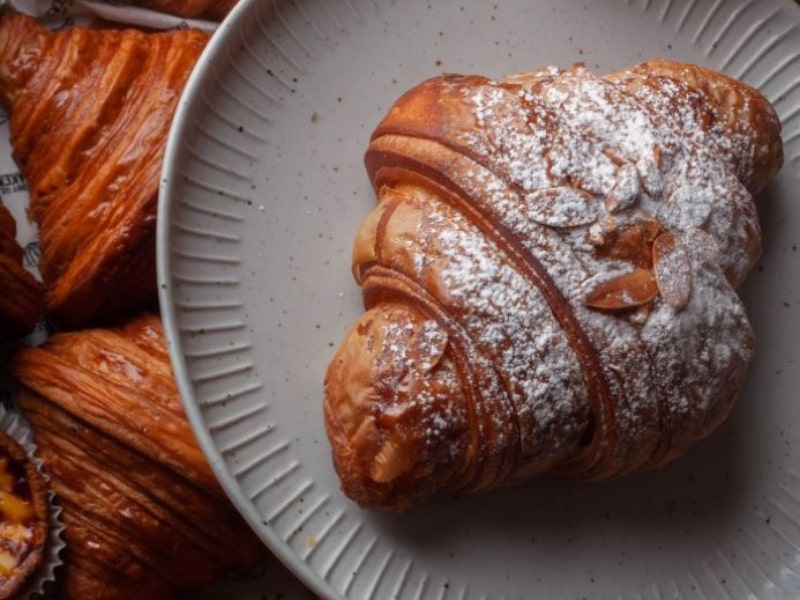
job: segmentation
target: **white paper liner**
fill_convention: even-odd
[[[55,494],[49,489],[48,496],[49,505],[48,518],[48,535],[41,565],[29,581],[18,598],[24,600],[45,596],[49,586],[55,582],[57,567],[63,563],[60,553],[66,545],[62,535],[65,529],[60,517],[63,509],[55,503]],[[43,461],[37,456],[31,428],[22,415],[8,411],[0,405],[0,428],[21,445],[36,468],[49,484],[49,479],[44,468]]]

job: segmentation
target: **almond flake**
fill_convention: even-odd
[[[593,223],[598,217],[598,202],[592,195],[580,189],[567,186],[540,189],[526,195],[527,205],[526,215],[535,222],[550,227],[567,228],[587,225]]]
[[[657,222],[650,220],[644,220],[621,227],[605,237],[605,242],[597,251],[599,257],[630,261],[637,267],[648,268],[652,267],[652,243],[660,231],[660,227]]]
[[[635,203],[639,196],[641,189],[641,184],[638,172],[635,166],[630,163],[626,163],[617,170],[617,177],[616,181],[604,200],[605,208],[610,212],[617,212],[630,208]]]
[[[692,257],[699,260],[705,264],[714,264],[718,262],[719,258],[719,244],[715,237],[702,229],[693,227],[688,229],[682,236],[682,241],[685,247]]]
[[[658,286],[651,270],[643,268],[637,268],[632,271],[603,282],[596,286],[588,296],[586,300],[587,305],[592,308],[611,311],[622,310],[644,305],[652,301],[658,293]]]
[[[653,153],[653,158],[645,157],[640,158],[636,163],[636,168],[643,187],[648,194],[654,198],[659,198],[663,193],[664,188],[659,166],[661,152],[657,149]]]
[[[692,282],[689,257],[683,245],[672,232],[666,232],[657,237],[653,245],[653,261],[655,278],[662,298],[677,311],[682,309],[688,302],[692,286]]]

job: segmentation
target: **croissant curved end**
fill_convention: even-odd
[[[400,304],[383,304],[364,313],[347,335],[346,340],[330,364],[326,375],[324,408],[328,435],[334,448],[334,462],[345,493],[363,505],[378,509],[401,510],[420,501],[446,486],[456,464],[462,460],[467,448],[463,440],[468,423],[461,391],[447,345],[447,338],[434,322],[412,307]]]
[[[548,475],[599,481],[660,466],[677,458],[726,419],[743,383],[752,354],[753,334],[737,291],[760,255],[761,233],[754,197],[780,169],[783,159],[780,124],[772,106],[755,88],[701,67],[657,59],[599,77],[578,63],[567,69],[547,68],[498,80],[475,76],[448,75],[426,80],[400,97],[372,134],[364,162],[379,202],[364,220],[355,241],[352,267],[368,308],[348,334],[328,369],[325,385],[325,418],[344,493],[368,508],[402,510],[442,490],[471,494]]]

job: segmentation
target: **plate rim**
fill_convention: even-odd
[[[252,503],[240,501],[241,488],[225,466],[225,462],[207,427],[195,395],[181,341],[171,277],[171,224],[168,215],[172,209],[176,183],[171,174],[175,172],[184,144],[181,135],[189,120],[192,106],[201,98],[200,89],[213,67],[212,57],[229,43],[228,34],[243,25],[247,14],[254,10],[258,0],[240,0],[213,33],[194,66],[177,104],[167,139],[159,184],[156,230],[156,265],[159,305],[167,348],[182,406],[201,450],[230,502],[268,549],[272,557],[278,560],[315,594],[327,598],[341,598],[312,568],[291,550],[270,525],[264,524]]]

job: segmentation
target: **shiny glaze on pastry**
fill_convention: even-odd
[[[38,448],[62,507],[69,551],[61,581],[66,598],[167,598],[214,582],[228,566],[253,564],[259,557],[261,546],[227,500],[197,444],[181,406],[169,363],[159,317],[146,315],[115,329],[94,329],[55,335],[41,347],[21,349],[14,355],[9,369],[25,387],[18,402],[32,425]]]
[[[41,254],[40,269],[45,285],[44,303],[48,313],[67,327],[76,327],[96,319],[139,310],[156,300],[155,251],[155,223],[160,172],[165,143],[175,107],[190,72],[209,35],[189,29],[150,34],[134,30],[102,30],[74,27],[49,32],[32,18],[7,12],[0,17],[0,100],[9,110],[9,126],[14,155],[28,183],[31,199],[29,213],[39,227]]]

